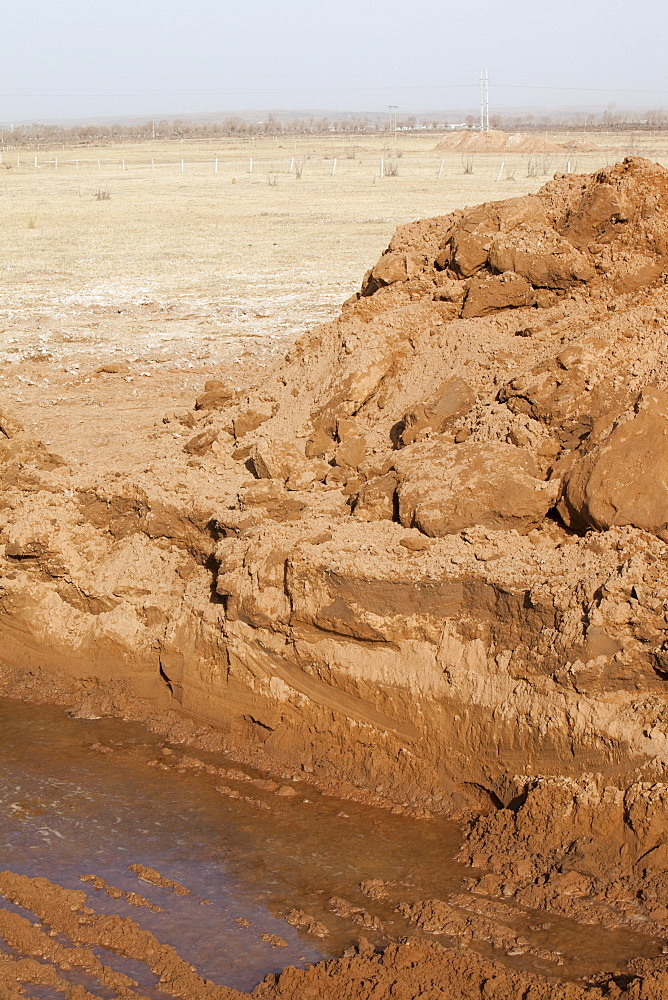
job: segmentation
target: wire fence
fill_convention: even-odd
[[[358,176],[364,171],[380,178],[406,176],[440,180],[453,174],[470,174],[477,171],[494,172],[496,181],[513,180],[517,176],[537,177],[550,176],[556,172],[575,173],[581,169],[592,170],[592,159],[600,166],[609,162],[609,154],[547,154],[505,153],[502,157],[486,152],[461,154],[453,152],[411,153],[405,156],[390,152],[385,155],[325,156],[289,156],[283,157],[249,156],[243,159],[220,156],[201,158],[190,156],[165,159],[154,157],[143,159],[121,157],[46,157],[23,153],[12,154],[0,151],[0,165],[25,169],[77,172],[102,175],[138,173],[205,174],[234,177],[248,175],[265,179],[282,175],[295,178],[316,177]]]

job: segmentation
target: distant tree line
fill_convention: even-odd
[[[556,130],[609,130],[613,129],[630,130],[655,130],[668,128],[668,111],[662,108],[647,110],[643,112],[635,110],[618,110],[614,105],[610,105],[602,112],[576,112],[566,115],[560,115],[547,113],[510,116],[490,115],[490,126],[508,131],[524,131],[545,129]]]
[[[16,126],[6,126],[0,130],[0,140],[6,144],[21,145],[60,143],[93,144],[129,141],[196,139],[270,137],[283,135],[347,133],[358,134],[382,132],[390,129],[388,119],[381,116],[374,118],[354,116],[333,120],[326,117],[294,118],[280,118],[270,112],[260,120],[253,120],[237,115],[209,121],[183,118],[151,120],[138,124],[120,123],[106,124],[85,124],[66,127],[38,123]],[[396,124],[399,130],[418,128],[417,117],[410,116]],[[420,123],[420,128],[444,128],[443,120]]]
[[[38,124],[0,127],[0,143],[5,145],[92,144],[160,140],[273,137],[284,135],[305,135],[385,133],[393,130],[387,114],[370,117],[352,115],[332,120],[327,117],[300,117],[284,118],[268,112],[259,121],[237,114],[215,120],[179,118],[146,121],[142,123],[81,124],[67,127],[50,124]],[[490,127],[507,131],[555,130],[668,129],[668,112],[661,108],[648,110],[644,113],[618,110],[611,104],[603,112],[591,113],[581,112],[561,116],[555,113],[490,116]],[[397,131],[448,130],[456,127],[476,129],[479,118],[470,114],[457,121],[445,114],[441,116],[409,116],[396,120]]]

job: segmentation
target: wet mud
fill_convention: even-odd
[[[23,984],[27,997],[59,997],[232,997],[290,966],[307,969],[314,962],[368,949],[371,955],[409,934],[448,948],[473,948],[483,957],[503,959],[507,966],[568,980],[605,968],[623,971],[629,958],[659,956],[662,942],[638,935],[597,929],[586,935],[572,922],[464,890],[470,870],[455,860],[462,838],[459,824],[441,819],[417,820],[325,795],[305,783],[273,778],[214,753],[173,745],[135,724],[116,719],[74,720],[62,709],[1,699],[0,704],[0,852],[0,996],[4,977]]]

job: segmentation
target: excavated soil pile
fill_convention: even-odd
[[[576,149],[581,152],[593,151],[597,148],[581,140],[577,140],[567,143],[548,138],[546,134],[507,133],[501,130],[494,129],[486,132],[456,131],[446,136],[436,145],[435,150],[470,152],[497,152],[542,153],[572,151]]]
[[[224,729],[230,746],[245,747],[348,795],[366,793],[404,808],[471,817],[463,856],[487,873],[472,880],[477,892],[662,937],[668,931],[668,701],[668,577],[664,569],[668,529],[668,172],[646,160],[631,159],[591,176],[558,176],[535,194],[402,226],[337,320],[308,333],[254,390],[240,394],[223,379],[210,379],[191,413],[166,415],[162,435],[189,430],[179,462],[149,464],[141,476],[93,475],[56,459],[3,416],[1,629],[5,691],[76,702],[79,715],[135,712],[136,695]],[[266,996],[519,996],[513,972],[480,975],[458,955],[437,958],[455,987],[418,976],[401,947],[377,957],[357,956],[262,987]],[[588,988],[587,996],[667,997],[666,974],[639,971],[627,981]],[[350,984],[359,973],[413,984],[372,993]],[[563,995],[527,981],[525,996]],[[563,996],[585,995],[575,984]]]

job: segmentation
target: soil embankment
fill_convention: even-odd
[[[480,152],[511,152],[535,154],[535,153],[584,152],[596,149],[590,143],[581,139],[573,139],[569,142],[560,141],[555,135],[548,139],[547,134],[535,133],[508,133],[499,129],[480,132],[474,132],[467,130],[455,130],[441,139],[435,148],[444,151],[459,151],[463,153]]]
[[[52,698],[76,703],[80,715],[137,713],[136,699],[224,730],[229,745],[349,794],[370,795],[408,810],[472,817],[464,855],[486,873],[476,889],[581,919],[663,936],[668,928],[668,883],[666,879],[668,581],[663,567],[668,539],[668,366],[668,172],[645,160],[631,159],[591,176],[558,176],[537,193],[403,226],[337,320],[309,333],[248,393],[211,378],[192,411],[168,415],[156,440],[147,441],[145,471],[94,476],[53,457],[6,413],[0,421],[4,441],[0,626],[7,691],[28,693],[47,685]],[[321,977],[395,976],[406,957],[400,947],[381,956],[357,956],[265,986],[265,995],[369,996]],[[425,976],[404,995],[447,996],[427,975],[433,961],[454,984],[463,958],[427,949],[423,957]],[[660,996],[666,985],[641,970],[627,983],[601,985],[600,995]],[[512,973],[476,974],[476,960],[462,965],[489,997],[519,995]],[[583,988],[572,985],[562,995],[579,998]]]

